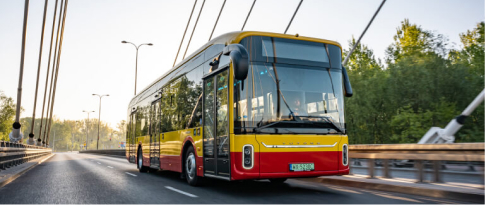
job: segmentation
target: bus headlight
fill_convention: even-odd
[[[348,164],[348,145],[346,144],[344,144],[342,148],[342,162],[344,166],[347,166]]]
[[[251,145],[248,144],[243,146],[243,168],[247,169],[251,169],[253,167],[254,155],[254,149],[252,145]]]

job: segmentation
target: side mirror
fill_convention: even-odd
[[[349,78],[346,70],[345,67],[342,66],[343,81],[345,94],[345,97],[352,97],[353,93]]]
[[[247,78],[248,72],[249,60],[248,55],[249,57],[247,50],[240,44],[230,44],[224,48],[223,53],[225,55],[229,55],[233,63],[235,79],[243,81]]]

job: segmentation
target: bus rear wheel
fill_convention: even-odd
[[[201,179],[201,178],[197,176],[197,168],[196,159],[193,147],[191,146],[187,149],[184,161],[184,169],[185,177],[189,185],[193,186],[197,186],[200,185]]]
[[[139,149],[138,154],[138,158],[137,167],[139,170],[139,172],[148,172],[149,168],[150,167],[143,166],[143,158],[141,149]]]

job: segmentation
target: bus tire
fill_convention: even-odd
[[[148,172],[149,168],[150,167],[143,166],[143,158],[141,149],[139,149],[137,157],[138,161],[137,162],[137,167],[139,170],[139,172],[146,173],[144,172]]]
[[[273,184],[282,184],[288,179],[286,178],[275,178],[273,179],[269,179],[269,181]]]
[[[184,165],[184,169],[183,172],[185,173],[185,177],[189,185],[193,186],[197,186],[200,185],[201,179],[201,178],[197,176],[197,167],[195,154],[193,146],[189,146],[186,152],[184,162],[183,160]]]

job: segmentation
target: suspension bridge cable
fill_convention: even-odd
[[[187,52],[190,45],[191,40],[195,31],[198,21],[203,10],[204,5],[206,0],[203,1],[203,2],[200,10],[196,21],[192,32],[188,42],[187,47],[184,53],[183,60],[185,57]]]
[[[65,0],[61,0],[59,16],[57,28],[56,41],[54,51],[53,61],[52,65],[51,78],[49,89],[49,93],[48,102],[46,113],[46,124],[44,130],[43,140],[43,144],[48,144],[46,140],[49,133],[47,132],[49,127],[50,127],[50,118],[51,116],[49,115],[50,111],[52,95],[52,91],[54,78],[56,62],[57,57],[56,59],[58,48],[58,43],[61,25],[62,15],[63,15],[64,5]]]
[[[291,24],[299,9],[303,1],[304,0],[301,0],[296,9],[286,29],[284,33],[285,34],[286,34]]]
[[[29,0],[25,0],[24,9],[23,29],[22,34],[21,55],[20,63],[19,76],[19,80],[17,94],[17,100],[16,109],[15,120],[12,126],[12,133],[13,137],[19,139],[20,142],[21,140],[20,135],[20,131],[21,125],[19,121],[20,119],[21,102],[22,90],[22,86],[23,74],[24,64],[25,50],[26,40],[27,26],[28,18],[29,4]]]
[[[65,27],[65,23],[67,10],[68,2],[70,0],[65,0],[64,10],[63,15],[62,22],[61,33],[60,37],[58,53],[57,57],[56,72],[54,82],[53,92],[52,101],[50,112],[50,117],[51,115],[49,126],[48,133],[50,133],[50,131],[52,123],[52,115],[54,107],[55,98],[57,82],[58,78],[58,74],[61,57],[62,46],[63,42],[63,38]],[[47,139],[47,146],[48,144],[49,138],[50,136],[48,134]]]
[[[345,58],[342,64],[342,66],[345,66],[347,63],[349,59],[349,58],[354,51],[357,46],[362,38],[365,34],[368,29],[379,12],[386,1],[387,0],[383,0],[382,2],[373,16],[368,24],[359,38],[349,53]]]
[[[50,64],[52,48],[53,38],[54,37],[55,25],[56,16],[57,12],[58,0],[56,0],[54,7],[55,7],[54,10],[52,27],[50,45],[49,54],[47,67],[46,80],[44,92],[43,104],[42,106],[41,119],[39,131],[38,144],[36,145],[41,145],[42,139],[42,131],[44,112],[45,104],[47,91],[47,87],[49,78]]]
[[[241,31],[243,31],[249,17],[251,13],[256,2],[256,0],[254,0],[252,5],[250,9],[243,25]]]
[[[226,2],[226,0],[224,0],[224,1],[220,10],[219,14],[217,18],[213,29],[210,36],[208,41],[210,41],[217,25],[218,21],[220,17]]]
[[[179,46],[179,48],[176,55],[173,65],[173,67],[174,67],[180,51],[182,44],[184,39],[192,17],[193,13],[195,9],[196,3],[197,5],[197,0],[195,0],[190,16],[184,32],[183,37]]]
[[[45,0],[44,10],[42,27],[41,38],[39,52],[38,66],[36,82],[35,95],[34,100],[34,104],[32,117],[31,130],[29,136],[29,143],[34,143],[33,139],[34,135],[35,115],[37,99],[38,89],[40,72],[42,55],[43,41],[44,37],[45,25],[46,16],[47,12],[48,0]]]

